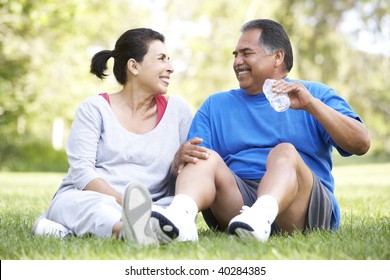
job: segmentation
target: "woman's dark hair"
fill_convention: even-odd
[[[266,19],[256,19],[258,20],[253,20],[246,23],[241,27],[241,32],[247,31],[251,29],[262,29],[261,35],[259,39],[259,43],[267,52],[272,53],[278,50],[283,51],[285,55],[284,59],[285,69],[289,73],[293,66],[293,53],[290,41],[288,36],[283,27],[278,23],[272,20]]]
[[[114,65],[113,70],[116,80],[123,86],[127,81],[127,62],[131,58],[138,62],[142,62],[144,57],[148,51],[149,46],[152,41],[158,40],[164,43],[166,38],[160,33],[151,29],[145,28],[135,28],[127,31],[120,36],[115,45],[115,49],[111,51],[109,50],[104,50],[99,52],[94,55],[91,61],[90,72],[102,80],[108,75],[104,73],[107,69],[107,62],[109,58],[114,57]]]

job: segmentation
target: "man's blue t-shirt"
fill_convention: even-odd
[[[309,168],[315,173],[330,192],[333,204],[333,213],[331,221],[332,228],[338,229],[340,220],[340,210],[334,195],[334,179],[331,173],[332,167],[332,146],[336,147],[342,157],[351,155],[338,147],[318,121],[305,111],[290,109],[284,112],[277,112],[272,109],[264,94],[248,95],[243,89],[235,89],[225,92],[217,93],[208,97],[196,113],[189,134],[188,139],[195,137],[204,138],[202,145],[217,152],[223,159],[229,168],[239,177],[245,179],[261,179],[265,173],[267,156],[271,149],[280,143],[289,143],[293,144]],[[360,120],[359,116],[354,112],[344,99],[339,96],[333,89],[321,83],[286,79],[288,82],[297,81],[303,84],[313,96],[342,114]]]

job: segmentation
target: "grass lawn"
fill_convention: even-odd
[[[246,260],[255,259],[278,260],[390,260],[390,163],[375,163],[377,164],[342,165],[333,168],[337,186],[336,191],[342,213],[341,227],[337,233],[321,232],[317,231],[306,234],[297,233],[291,236],[273,236],[264,244],[253,241],[243,242],[236,237],[221,233],[217,234],[207,229],[201,215],[197,218],[200,230],[199,243],[174,243],[162,246],[142,247],[108,238],[104,239],[89,236],[81,238],[72,237],[64,240],[31,236],[31,228],[34,220],[46,209],[64,174],[60,173],[22,173],[0,172],[0,259],[5,260],[120,260],[138,259],[149,260],[176,260],[180,259],[195,260]]]

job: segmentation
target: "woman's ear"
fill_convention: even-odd
[[[284,57],[285,55],[283,51],[279,50],[278,49],[275,53],[275,61],[274,68],[276,68],[280,66],[281,65],[283,65],[284,61]]]
[[[132,58],[128,60],[127,65],[128,70],[135,76],[137,76],[139,73],[139,68],[138,70],[139,65],[138,65],[137,61],[133,60],[135,59],[132,59]]]

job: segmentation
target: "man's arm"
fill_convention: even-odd
[[[276,92],[284,92],[288,93],[291,103],[290,108],[298,110],[305,110],[320,122],[325,129],[338,146],[345,151],[352,154],[361,155],[365,154],[370,149],[370,140],[368,135],[368,131],[364,124],[357,120],[345,115],[343,115],[320,100],[312,96],[305,86],[297,82],[287,82],[283,80],[279,80],[274,84],[273,89]]]
[[[329,134],[338,146],[347,152],[358,155],[363,155],[370,149],[370,141],[367,129],[364,124],[357,120],[342,114],[317,99],[314,98],[309,107],[308,105],[305,110],[318,120]]]

